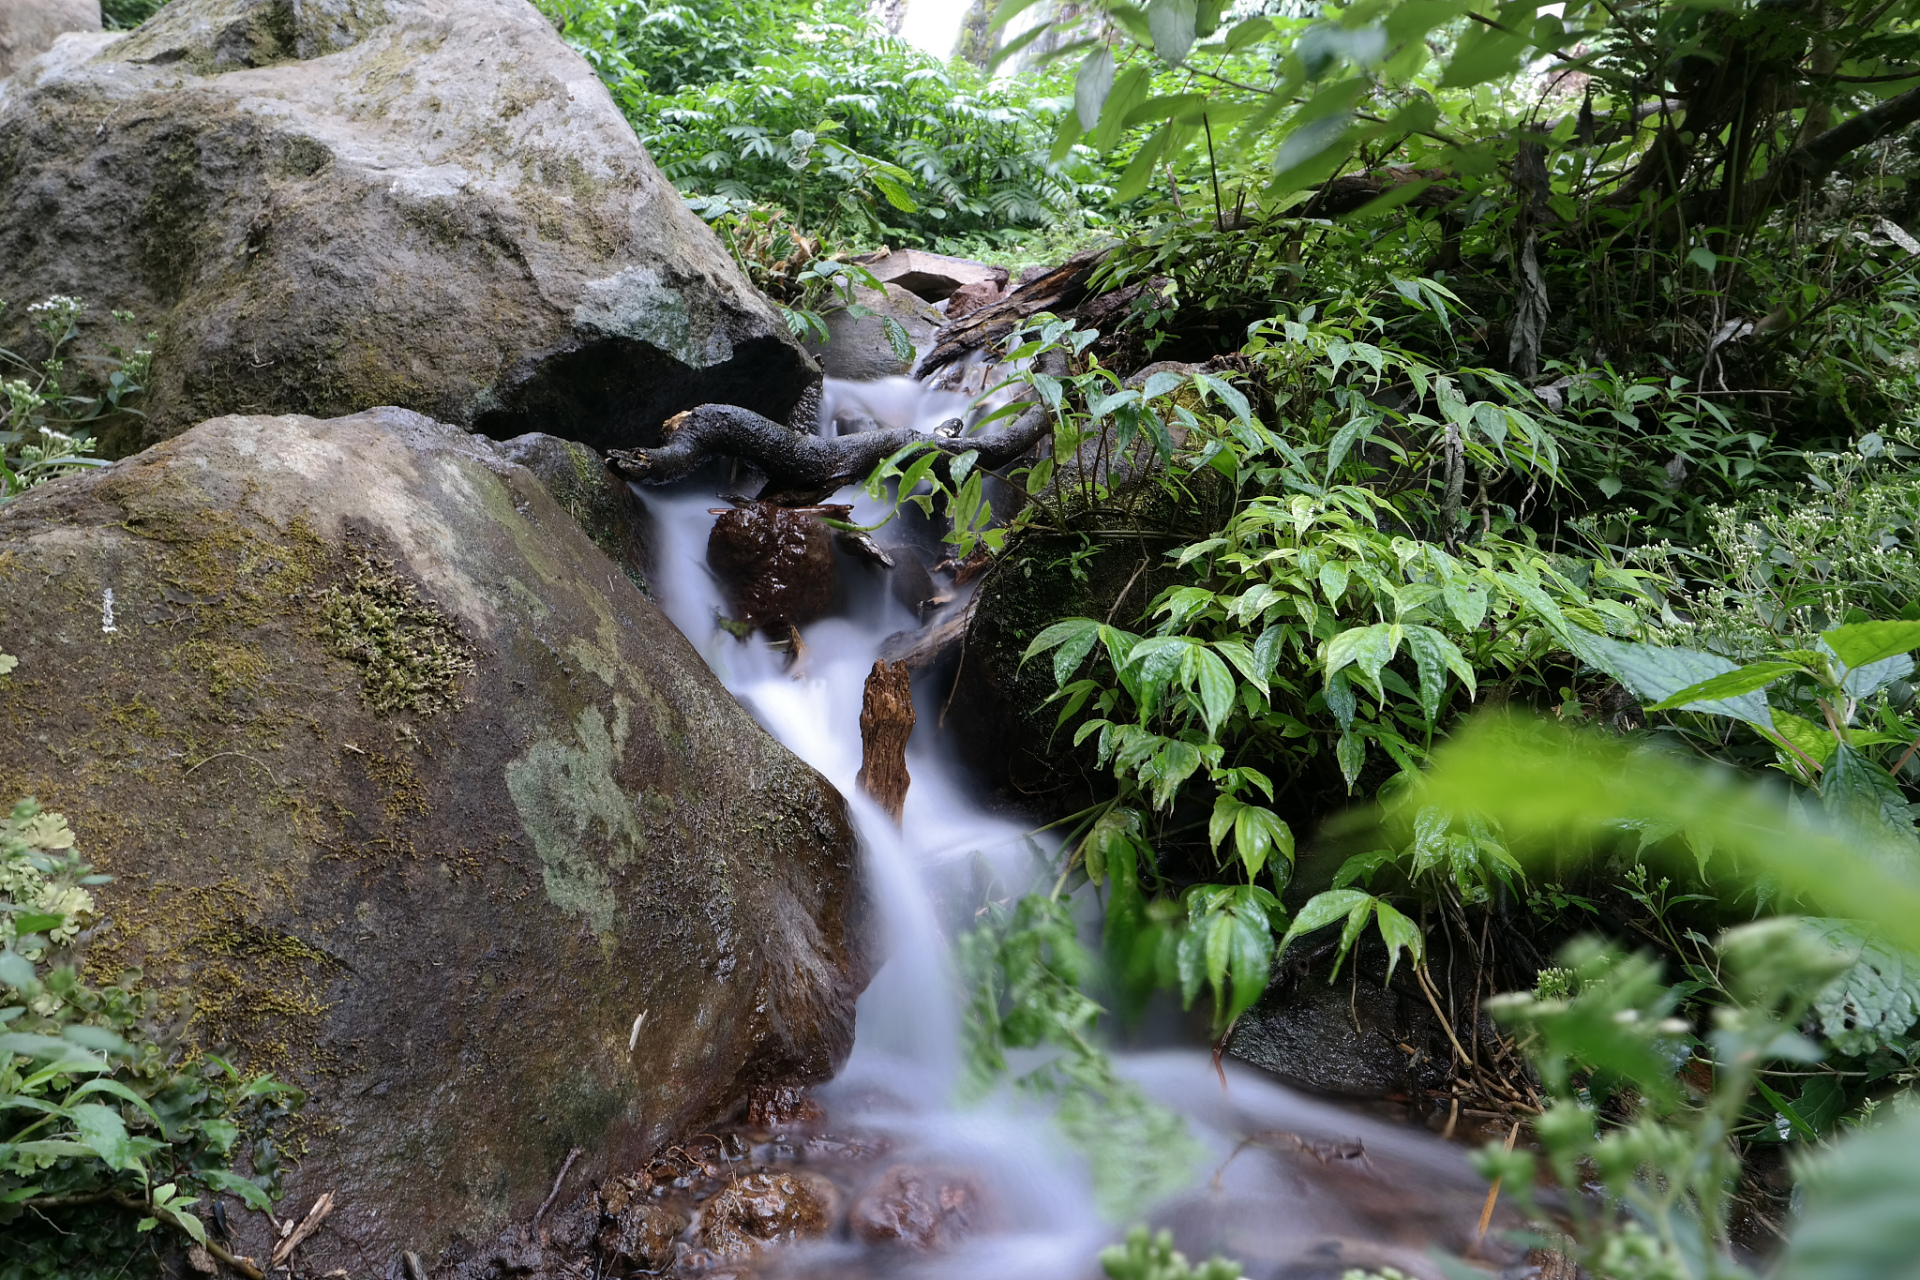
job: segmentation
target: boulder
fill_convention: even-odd
[[[395,404],[503,439],[538,430],[601,447],[653,443],[665,417],[702,402],[733,402],[783,420],[815,374],[782,322],[652,162],[595,74],[526,0],[174,0],[134,33],[68,37],[24,73],[0,83],[0,297],[17,304],[0,313],[0,345],[33,357],[23,304],[60,293],[90,305],[75,355],[97,356],[110,339],[109,310],[130,311],[157,333],[146,421],[107,443],[123,453],[218,414],[292,412],[329,416]]]
[[[100,0],[7,0],[0,7],[0,78],[4,78],[51,47],[59,35],[71,32],[98,32],[103,24]]]
[[[571,1148],[583,1148],[575,1179],[640,1167],[662,1143],[722,1114],[760,1085],[826,1079],[844,1059],[868,966],[864,900],[844,800],[754,723],[669,621],[631,585],[527,470],[503,460],[489,441],[401,409],[338,418],[231,417],[206,423],[118,464],[39,487],[0,509],[0,645],[20,663],[0,684],[0,792],[66,812],[92,860],[117,879],[96,892],[112,921],[88,959],[110,972],[135,963],[161,988],[193,990],[191,1036],[309,1088],[289,1205],[335,1193],[330,1229],[302,1245],[302,1272],[386,1267],[404,1248],[432,1259],[456,1234],[482,1241],[538,1207]],[[265,1257],[264,1222],[233,1207],[244,1251]]]
[[[961,286],[948,296],[945,319],[949,323],[960,319],[984,307],[1000,300],[1005,296],[1001,284],[988,280]]]
[[[962,286],[986,282],[1003,287],[1008,281],[1008,270],[971,260],[914,249],[885,249],[853,259],[884,284],[897,285],[929,301],[940,301]]]
[[[919,352],[930,347],[943,317],[915,294],[897,285],[888,284],[881,293],[864,287],[855,291],[855,302],[869,314],[858,316],[841,306],[824,313],[829,336],[825,344],[809,344],[809,351],[817,356],[826,376],[860,382],[905,375],[912,369]],[[898,321],[913,348],[904,359],[894,349],[886,330],[886,319]]]

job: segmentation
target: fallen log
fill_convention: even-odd
[[[1086,299],[1093,274],[1111,250],[1099,247],[1077,253],[1059,266],[1013,291],[1003,299],[977,309],[937,332],[934,346],[916,367],[916,376],[923,378],[973,351],[989,348],[1012,332],[1031,317],[1042,312],[1065,313]]]
[[[905,426],[830,438],[800,433],[737,405],[707,404],[677,415],[663,425],[664,444],[652,449],[613,450],[607,464],[619,477],[644,484],[666,484],[686,477],[714,456],[732,457],[753,464],[769,478],[761,497],[788,505],[809,505],[840,487],[862,480],[881,462],[908,444],[925,443],[950,457],[977,450],[979,467],[998,469],[1028,453],[1050,429],[1053,420],[1044,405],[1032,404],[1026,411],[972,436],[959,434],[957,420],[946,425],[954,430],[930,435]],[[1042,367],[1057,376],[1065,371],[1057,352],[1041,358]]]
[[[855,780],[864,791],[899,823],[910,781],[905,758],[906,746],[917,718],[912,700],[910,668],[903,662],[890,664],[883,660],[876,661],[866,682],[860,720],[864,760]]]

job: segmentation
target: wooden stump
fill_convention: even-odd
[[[910,782],[904,753],[916,719],[912,700],[910,666],[904,661],[890,664],[883,659],[876,662],[866,682],[860,721],[863,749],[863,764],[856,778],[859,786],[899,823]]]

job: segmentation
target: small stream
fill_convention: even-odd
[[[858,789],[862,689],[884,641],[923,623],[893,598],[882,571],[837,552],[840,586],[834,612],[804,629],[805,655],[793,665],[761,637],[740,641],[715,623],[728,606],[704,559],[723,474],[664,489],[639,490],[654,522],[656,592],[666,611],[727,687],[770,733],[835,784],[849,801],[883,931],[884,963],[858,1004],[856,1043],[843,1074],[814,1092],[834,1128],[880,1139],[890,1163],[964,1170],[983,1191],[979,1224],[961,1245],[933,1256],[836,1240],[791,1246],[757,1268],[758,1275],[964,1277],[1061,1280],[1099,1276],[1098,1252],[1125,1231],[1098,1213],[1088,1168],[1051,1127],[1041,1103],[1008,1090],[975,1107],[956,1104],[962,1061],[960,1000],[948,953],[953,932],[966,928],[989,883],[996,898],[1026,892],[1050,849],[1022,824],[988,810],[938,727],[944,691],[916,682],[917,724],[907,752],[912,782],[899,827]],[[1121,1069],[1183,1118],[1204,1151],[1187,1188],[1149,1214],[1195,1261],[1217,1252],[1242,1262],[1249,1277],[1338,1278],[1348,1269],[1393,1266],[1410,1276],[1442,1278],[1429,1250],[1468,1254],[1486,1189],[1457,1145],[1303,1095],[1228,1061],[1223,1082],[1204,1047],[1179,1047],[1181,1020],[1169,1017],[1166,1046],[1118,1055]],[[885,509],[851,487],[832,500],[854,504],[856,520],[871,524]]]

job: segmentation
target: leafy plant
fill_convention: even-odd
[[[274,1124],[304,1101],[300,1092],[265,1075],[248,1077],[218,1055],[185,1056],[166,1031],[166,1002],[133,971],[108,986],[94,986],[79,974],[77,951],[90,928],[98,928],[91,888],[107,881],[78,857],[66,820],[25,799],[0,824],[0,1226],[0,1255],[11,1274],[30,1276],[110,1275],[126,1268],[141,1235],[162,1225],[242,1269],[250,1268],[208,1235],[203,1208],[224,1193],[264,1211],[279,1193]]]
[[[92,427],[120,415],[134,415],[152,362],[150,350],[113,347],[101,361],[106,371],[98,394],[88,395],[74,388],[82,380],[69,370],[66,349],[76,336],[86,306],[76,299],[57,294],[28,308],[34,334],[46,342],[47,354],[37,362],[0,347],[0,375],[10,371],[17,376],[0,377],[0,504],[40,482],[92,466],[104,466],[106,461],[92,457]],[[113,321],[122,328],[132,326],[132,315],[116,311]]]
[[[1124,1244],[1110,1247],[1101,1254],[1101,1266],[1109,1280],[1237,1280],[1243,1272],[1238,1264],[1216,1257],[1197,1267],[1191,1266],[1183,1254],[1173,1248],[1171,1232],[1163,1230],[1155,1234],[1142,1225],[1129,1230]]]

